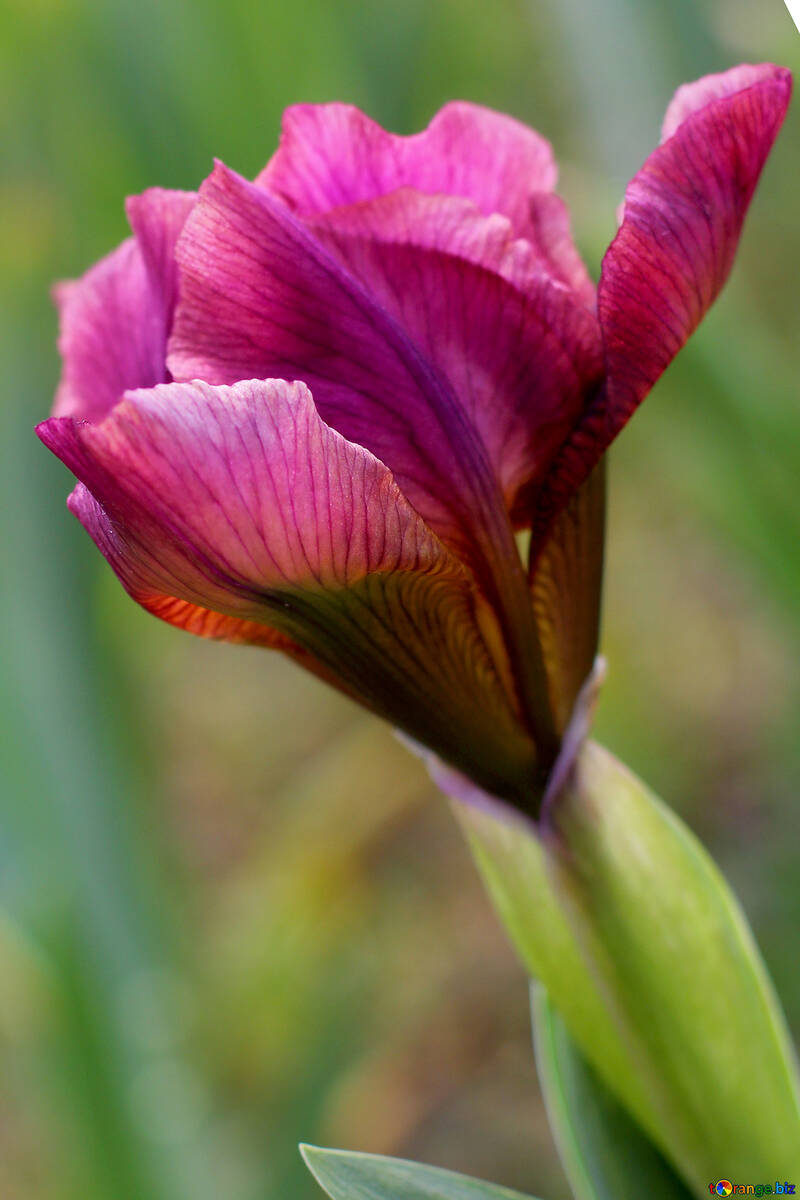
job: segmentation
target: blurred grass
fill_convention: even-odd
[[[388,732],[288,664],[259,652],[204,644],[160,626],[126,600],[63,505],[69,478],[32,438],[32,424],[46,413],[58,371],[48,290],[54,278],[77,274],[124,236],[122,197],[152,184],[194,188],[216,155],[252,175],[273,150],[282,107],[296,100],[351,99],[398,131],[418,129],[442,102],[460,95],[516,113],[554,139],[580,245],[596,271],[624,184],[653,144],[666,100],[681,81],[745,58],[798,65],[800,42],[780,0],[703,3],[480,0],[281,5],[211,0],[5,0],[0,12],[0,115],[5,167],[0,184],[3,398],[0,410],[3,611],[0,734],[0,1195],[5,1200],[252,1200],[316,1195],[294,1148],[300,1139],[419,1157],[556,1198],[567,1195],[545,1127],[529,1051],[525,984],[488,910],[444,806]],[[800,118],[792,112],[751,213],[734,278],[714,313],[614,449],[605,639],[611,670],[597,732],[693,823],[723,862],[748,909],[796,1030],[799,1026],[797,827],[800,604],[797,407]]]

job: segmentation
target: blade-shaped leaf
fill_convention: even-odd
[[[538,1072],[552,1131],[564,1169],[576,1200],[638,1200],[644,1194],[654,1200],[691,1200],[692,1194],[651,1142],[614,1097],[580,1053],[542,984],[532,986],[532,1013]]]
[[[413,1162],[375,1155],[305,1146],[300,1148],[306,1163],[323,1190],[334,1200],[534,1200],[515,1191],[449,1171]]]

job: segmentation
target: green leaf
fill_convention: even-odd
[[[652,1200],[691,1200],[692,1194],[599,1078],[580,1053],[542,985],[534,984],[532,988],[532,1007],[537,1066],[550,1124],[563,1166],[576,1200],[636,1200],[645,1195]]]
[[[304,1145],[300,1149],[307,1165],[322,1188],[334,1200],[534,1200],[515,1191],[445,1170],[403,1160],[361,1153],[326,1149]]]
[[[720,1174],[747,1180],[800,1177],[800,1106],[795,1059],[780,1009],[741,909],[709,856],[685,826],[609,753],[592,743],[581,751],[570,779],[549,807],[539,833],[498,806],[457,806],[493,900],[532,975],[542,981],[581,1052],[682,1176],[702,1195]]]
[[[583,955],[550,876],[544,847],[533,826],[502,805],[491,806],[456,802],[453,808],[464,832],[497,913],[532,978],[541,980],[584,1054],[631,1111],[637,1113],[651,1135],[657,1135],[659,1123],[647,1090]]]

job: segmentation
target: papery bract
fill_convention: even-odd
[[[597,298],[573,243],[549,144],[514,119],[465,103],[448,104],[421,134],[397,138],[348,105],[299,106],[287,112],[280,149],[252,184],[219,163],[196,195],[153,190],[129,203],[134,236],[78,282],[61,287],[63,373],[54,414],[40,434],[81,480],[69,503],[135,599],[165,620],[202,635],[279,647],[409,734],[488,791],[536,812],[575,702],[597,650],[603,542],[603,452],[703,316],[728,276],[749,200],[789,102],[789,72],[766,65],[740,67],[680,89],[667,114],[663,140],[628,187],[622,224],[604,260]],[[531,528],[530,571],[521,565],[514,534]]]

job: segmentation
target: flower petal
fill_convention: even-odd
[[[499,216],[483,217],[470,202],[447,196],[427,196],[406,188],[363,205],[338,210],[311,224],[315,234],[380,302],[451,385],[483,441],[510,510],[518,510],[525,524],[530,515],[524,492],[538,482],[582,410],[588,389],[599,379],[603,365],[596,320],[565,286],[554,282],[527,241],[514,238],[509,220]]]
[[[83,483],[78,483],[68,498],[68,507],[88,532],[120,578],[129,594],[150,612],[169,623],[201,637],[217,640],[255,644],[282,649],[292,643],[273,628],[243,618],[223,614],[154,589],[156,582],[149,550],[141,557],[133,555],[128,541],[120,535],[113,521],[95,497]],[[40,430],[40,436],[54,452],[68,457],[72,440],[71,432],[54,427]]]
[[[341,103],[291,106],[284,115],[280,147],[256,182],[280,196],[303,217],[315,216],[333,208],[375,198],[404,186],[427,193],[445,193],[472,199],[484,214],[505,213],[522,232],[528,218],[528,203],[531,193],[552,191],[558,174],[549,142],[515,119],[471,103],[455,102],[443,106],[423,132],[407,137],[390,134],[354,106]]]
[[[437,113],[425,131],[405,138],[387,132],[358,109],[346,104],[298,105],[285,112],[280,147],[256,182],[282,198],[299,215],[310,220],[342,207],[361,204],[409,187],[424,194],[470,199],[482,215],[503,214],[511,223],[514,238],[526,238],[555,277],[573,287],[587,303],[594,303],[594,288],[573,243],[566,206],[552,191],[558,175],[550,144],[532,129],[508,116],[465,102],[451,102]]]
[[[527,587],[500,486],[482,438],[447,378],[431,363],[394,317],[276,198],[220,165],[206,182],[177,246],[181,292],[167,360],[175,378],[201,377],[216,384],[247,378],[302,378],[312,389],[322,418],[350,440],[369,449],[392,471],[402,492],[439,537],[467,563],[498,616],[517,680],[520,703],[545,757],[558,751],[546,705],[546,682],[539,654]],[[488,288],[504,282],[485,271]]]
[[[381,304],[274,197],[220,165],[201,188],[200,198],[180,240],[177,255],[181,270],[181,294],[167,358],[175,379],[201,377],[217,384],[245,378],[302,378],[312,390],[322,418],[349,439],[368,448],[392,470],[401,489],[434,530],[465,557],[472,556],[476,540],[488,541],[487,527],[505,519],[501,497],[483,445],[459,399]]]
[[[594,303],[594,288],[572,243],[566,209],[560,198],[546,192],[531,198],[532,237],[520,237],[509,218],[498,213],[484,215],[472,200],[443,194],[431,195],[406,186],[371,200],[331,210],[319,216],[308,218],[308,224],[319,237],[327,232],[440,250],[483,266],[503,276],[523,290],[543,273],[577,292],[585,303]]]
[[[662,126],[662,144],[674,135],[686,119],[712,102],[724,99],[755,85],[760,85],[776,73],[781,74],[783,70],[768,64],[742,64],[722,72],[705,76],[696,81],[681,85],[675,93],[667,108]]]
[[[520,227],[522,235],[531,244],[554,278],[566,284],[585,304],[594,309],[596,301],[596,288],[573,241],[570,218],[566,205],[560,196],[550,193],[531,195],[527,223]]]
[[[607,384],[594,398],[554,467],[539,504],[538,528],[543,529],[585,477],[698,324],[725,283],[733,261],[745,215],[760,174],[786,112],[791,92],[791,75],[785,70],[768,64],[757,67],[742,67],[680,89],[664,123],[667,139],[651,155],[627,188],[622,224],[604,259],[597,307],[605,346]]]
[[[179,621],[204,633],[205,611],[266,627],[302,648],[349,693],[457,765],[509,794],[530,787],[534,751],[518,722],[505,680],[499,634],[467,571],[444,547],[402,496],[389,471],[372,454],[335,433],[320,419],[306,386],[273,380],[244,382],[227,389],[202,383],[165,385],[129,394],[99,426],[55,419],[40,426],[40,436],[77,475],[93,499],[80,490],[72,505],[132,595],[163,616],[173,600]],[[247,636],[251,631],[239,624],[220,627],[224,635]]]
[[[53,410],[55,416],[71,416],[100,421],[127,389],[151,386],[166,380],[166,340],[175,300],[176,282],[173,247],[194,198],[191,194],[154,189],[128,201],[128,212],[135,234],[89,270],[81,279],[59,285],[54,292],[60,311],[59,349],[65,363]]]
[[[623,223],[604,260],[597,306],[605,343],[608,382],[605,409],[605,438],[612,439],[700,322],[725,283],[732,266],[746,212],[767,157],[784,118],[791,93],[791,73],[776,67],[766,66],[746,72],[737,67],[728,77],[705,79],[684,89],[666,125],[675,131],[652,154],[626,191]],[[725,85],[743,85],[737,91],[726,91]],[[678,112],[685,118],[677,125]]]
[[[100,420],[119,399],[127,387],[150,386],[166,378],[162,315],[152,306],[152,290],[138,245],[131,237],[96,264],[79,280],[59,285],[54,292],[60,311],[59,349],[63,360],[62,376],[56,394],[53,411],[56,417],[74,416],[92,420]]]
[[[177,300],[178,284],[178,270],[174,255],[177,240],[197,198],[196,193],[152,188],[139,195],[129,197],[126,203],[126,213],[142,255],[154,295],[164,315],[167,333]]]
[[[204,638],[279,650],[319,677],[349,694],[348,689],[297,643],[271,626],[258,621],[227,615],[154,589],[157,583],[145,557],[141,560],[131,554],[129,546],[118,535],[106,512],[83,483],[78,483],[68,498],[67,506],[85,528],[114,570],[128,593],[148,612],[175,627]]]

